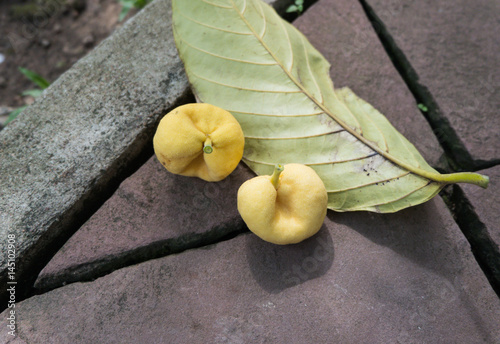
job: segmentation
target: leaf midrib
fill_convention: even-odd
[[[360,141],[380,155],[395,164],[411,172],[412,173],[439,183],[447,183],[445,176],[437,173],[433,173],[410,165],[400,160],[391,154],[387,153],[377,146],[372,143],[333,114],[325,105],[320,102],[312,95],[306,89],[285,67],[282,62],[275,55],[272,51],[256,32],[253,27],[248,21],[242,12],[241,13],[233,0],[231,0],[233,8],[243,21],[255,37],[266,50],[277,64],[289,78],[305,95],[328,115],[348,132]],[[336,95],[334,95],[339,103],[346,108],[346,110],[350,112],[346,105],[338,99]],[[313,74],[313,76],[315,82],[317,82]],[[266,21],[265,15],[263,20]]]

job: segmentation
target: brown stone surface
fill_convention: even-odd
[[[310,41],[326,58],[332,65],[330,75],[336,88],[347,86],[353,90],[356,94],[371,104],[388,118],[391,123],[407,138],[412,142],[431,165],[442,167],[439,160],[443,152],[436,138],[427,122],[418,109],[415,99],[391,62],[366,16],[359,2],[344,0],[322,0],[314,5],[302,16],[295,21],[294,25],[306,35]]]
[[[17,304],[19,338],[31,343],[124,343],[202,343],[498,343],[500,339],[500,302],[479,269],[464,238],[440,198],[436,198],[428,203],[393,214],[351,213],[340,214],[329,212],[324,226],[317,235],[298,245],[278,246],[266,243],[250,233],[217,244],[146,262],[116,271],[93,282],[72,284],[29,299]],[[0,327],[5,328],[6,312],[0,314]]]
[[[212,245],[190,250],[119,269],[92,282],[73,283],[18,303],[16,309],[19,340],[32,343],[249,343],[500,343],[500,302],[471,254],[470,247],[441,199],[437,197],[426,203],[394,214],[352,213],[336,213],[329,211],[323,227],[317,235],[298,245],[278,246],[266,243],[250,233]],[[158,244],[168,246],[169,239],[181,239],[177,244],[185,245],[195,235],[206,235],[220,226],[235,229],[239,220],[235,206],[235,193],[241,182],[252,175],[241,165],[235,174],[219,184],[168,174],[153,158],[120,186],[113,197],[78,231],[42,273],[38,282],[73,271],[75,267],[92,267],[110,258],[118,261],[138,247]],[[383,112],[422,152],[433,165],[437,163],[441,152],[433,135],[416,109],[413,99],[385,56],[357,2],[323,0],[317,3],[296,24],[333,63],[332,77],[338,86],[348,86]],[[0,328],[6,328],[7,309],[0,316]],[[9,339],[3,330],[0,341]]]
[[[500,117],[497,112],[500,107],[500,46],[499,34],[500,30],[500,2],[485,0],[472,1],[464,0],[419,1],[405,0],[397,1],[365,0],[381,19],[398,46],[402,50],[419,77],[418,82],[427,87],[435,99],[443,114],[450,122],[474,159],[491,160],[500,158]]]
[[[20,338],[16,336],[12,337],[12,335],[9,335],[7,331],[3,331],[0,335],[0,341],[5,344],[27,344],[25,341]]]
[[[206,241],[219,239],[232,232],[241,231],[244,225],[236,208],[236,197],[239,185],[255,175],[241,163],[234,172],[221,182],[211,183],[198,179],[171,174],[153,157],[133,175],[122,183],[117,191],[70,239],[41,272],[34,287],[42,289],[51,288],[72,281],[90,278],[101,270],[113,268],[118,263],[134,259],[130,256],[141,254],[143,259],[180,251],[202,240]]]
[[[124,183],[120,189],[74,237],[70,240],[41,273],[36,283],[37,288],[45,288],[60,284],[66,280],[76,280],[96,268],[109,264],[110,260],[123,258],[126,252],[145,245],[151,245],[187,234],[189,228],[196,233],[207,232],[219,223],[234,224],[238,216],[235,206],[235,195],[242,182],[252,175],[240,166],[236,175],[227,182],[228,188],[222,192],[216,192],[220,184],[208,184],[198,180],[168,176],[156,162],[150,161],[129,180]],[[438,165],[441,151],[436,139],[422,116],[418,111],[411,95],[387,57],[358,3],[321,1],[309,9],[307,13],[296,21],[297,28],[301,29],[332,63],[332,78],[339,81],[339,86],[349,86],[381,110],[386,112],[391,122],[418,147],[431,164]],[[204,194],[208,195],[232,215],[224,217],[215,213],[211,218],[201,212],[194,206]],[[163,204],[175,204],[173,209]],[[178,179],[181,184],[174,184]]]
[[[496,244],[497,248],[500,247],[500,165],[478,172],[490,177],[490,184],[486,190],[475,187],[471,185],[465,185],[461,186],[467,198],[473,207],[474,211],[479,217],[480,221],[484,223],[490,236]]]

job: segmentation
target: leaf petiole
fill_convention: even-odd
[[[443,174],[435,174],[431,177],[429,179],[448,184],[455,183],[468,183],[473,184],[479,186],[483,188],[487,188],[489,181],[489,177],[487,176],[476,173],[460,172],[459,173]]]

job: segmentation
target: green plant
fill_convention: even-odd
[[[122,8],[119,17],[119,21],[121,22],[126,16],[132,8],[142,9],[144,7],[151,1],[149,0],[120,0],[118,1],[122,4]]]
[[[23,97],[27,95],[34,97],[32,98],[36,98],[51,84],[47,80],[35,72],[25,68],[19,66],[19,71],[26,77],[31,81],[37,85],[41,89],[30,89],[22,92]],[[5,123],[3,124],[7,124],[16,118],[28,105],[24,105],[12,111],[9,115]]]
[[[286,11],[287,13],[291,13],[296,12],[296,13],[301,14],[303,11],[304,10],[303,5],[304,1],[302,0],[295,0],[295,2],[294,4],[289,6]]]
[[[421,111],[426,112],[428,111],[428,109],[424,104],[420,103],[417,105],[418,107]]]

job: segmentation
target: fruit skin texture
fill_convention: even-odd
[[[263,240],[280,245],[298,243],[310,237],[318,232],[322,225],[327,212],[328,195],[324,185],[321,179],[312,168],[301,164],[286,164],[279,177],[276,187],[272,184],[272,176],[258,176],[243,183],[238,191],[237,203],[239,212],[249,229]]]
[[[163,117],[159,124],[153,140],[154,150],[158,159],[167,170],[175,174],[198,177],[207,181],[220,181],[229,175],[236,167],[242,158],[244,146],[244,137],[241,127],[235,118],[227,111],[216,106],[204,103],[195,103],[179,106]],[[211,145],[212,151],[208,154],[204,150],[204,145]],[[205,150],[209,152],[210,148]]]

